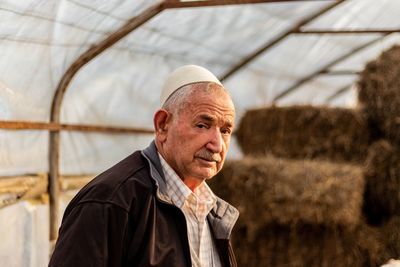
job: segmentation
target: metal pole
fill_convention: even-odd
[[[57,87],[52,103],[50,121],[52,123],[59,123],[61,106],[63,98],[68,87],[73,78],[82,67],[104,51],[116,43],[131,32],[158,14],[165,9],[164,2],[161,2],[147,9],[137,16],[130,19],[119,29],[108,36],[103,40],[86,51],[76,60],[75,60],[64,74]],[[60,185],[59,182],[59,165],[60,143],[60,135],[59,131],[51,131],[49,141],[49,184],[50,206],[50,239],[52,243],[57,239],[58,233],[58,227],[60,219],[59,200]]]
[[[303,78],[288,88],[284,90],[273,99],[273,103],[287,95],[295,90],[300,86],[314,78],[316,76],[321,74],[325,72],[335,65],[362,50],[381,40],[386,36],[388,35],[387,33],[380,37],[367,42],[353,49],[349,52],[344,54],[326,65],[318,70]]]
[[[306,18],[301,21],[290,29],[282,33],[267,43],[262,47],[253,53],[249,55],[236,65],[233,67],[220,77],[219,77],[222,82],[238,71],[265,52],[272,47],[276,45],[285,39],[291,34],[299,30],[303,26],[307,24],[335,7],[343,2],[345,0],[341,0],[336,2],[320,10]]]
[[[16,121],[4,121],[0,120],[0,129],[13,130],[36,130],[59,131],[68,131],[91,132],[95,132],[109,134],[151,134],[155,133],[153,129],[140,128],[134,127],[125,127],[105,126],[95,125],[73,124],[65,124],[42,122]]]

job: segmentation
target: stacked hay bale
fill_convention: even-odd
[[[365,203],[364,210],[369,222],[375,225],[380,225],[384,224],[394,216],[400,214],[400,158],[399,154],[400,150],[400,46],[395,46],[390,49],[379,56],[379,58],[367,64],[360,76],[358,83],[360,104],[363,112],[367,118],[369,123],[370,132],[374,133],[377,138],[382,138],[382,140],[377,141],[369,150],[365,173],[366,181]]]
[[[359,93],[359,100],[363,111],[366,115],[370,124],[370,130],[378,135],[386,138],[397,145],[400,145],[400,58],[400,46],[395,46],[380,55],[378,59],[368,63],[360,75],[358,83]]]
[[[400,215],[400,149],[386,140],[380,140],[372,145],[369,150],[368,156],[365,165],[365,170],[366,186],[365,193],[364,212],[369,222],[374,225],[380,225],[388,221],[392,217],[396,215]]]
[[[291,107],[273,107],[251,110],[246,113],[240,123],[236,135],[239,143],[242,149],[245,154],[272,154],[278,157],[291,158],[312,159],[317,158],[345,162],[349,161],[354,162],[362,162],[365,158],[370,142],[370,137],[367,124],[363,115],[356,111],[351,109],[337,108],[331,109],[322,107],[304,106],[293,106]]]
[[[246,158],[240,161],[227,162],[220,174],[210,181],[210,186],[224,198],[233,203],[241,213],[236,229],[234,244],[240,266],[377,266],[385,262],[388,258],[382,248],[382,244],[379,233],[361,222],[361,211],[364,183],[361,168],[353,165],[339,164],[321,161],[278,159],[270,156],[260,158]]]
[[[386,243],[386,249],[391,256],[391,257],[396,259],[400,259],[400,216],[396,215],[397,216],[394,216],[385,223],[382,228],[384,236]]]
[[[246,266],[378,266],[388,260],[389,256],[384,252],[380,233],[375,229],[367,225],[361,218],[364,189],[364,179],[360,165],[365,160],[371,140],[365,116],[357,110],[349,109],[306,106],[292,106],[290,107],[273,107],[251,110],[246,113],[240,122],[237,133],[237,139],[244,153],[248,155],[270,155],[261,160],[249,159],[228,164],[221,173],[221,177],[237,177],[241,181],[247,181],[245,185],[231,185],[232,181],[224,180],[229,184],[224,192],[226,197],[238,195],[243,196],[243,188],[254,194],[252,199],[243,198],[242,205],[256,207],[256,217],[248,219],[246,208],[242,212],[243,219],[239,223],[242,235],[248,238],[237,243],[248,242],[246,246],[240,245],[240,261],[246,262]],[[247,265],[252,258],[263,259],[263,264]],[[269,220],[262,220],[262,213],[270,214]]]
[[[300,106],[282,108],[274,107],[248,111],[242,119],[237,132],[238,143],[246,155],[273,155],[263,159],[247,159],[229,164],[213,182],[213,186],[241,209],[242,214],[237,235],[236,246],[239,250],[239,262],[246,266],[377,266],[392,258],[400,258],[400,235],[398,231],[400,224],[400,102],[400,46],[395,46],[367,65],[358,84],[361,109],[355,110]],[[350,166],[344,163],[354,163],[363,165],[363,174],[358,173]],[[360,217],[361,202],[367,219],[368,225]],[[360,180],[360,176],[365,180],[365,189]],[[324,163],[319,160],[330,160]]]

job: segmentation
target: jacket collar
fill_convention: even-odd
[[[215,238],[220,239],[227,239],[229,238],[234,225],[238,218],[239,214],[238,210],[223,200],[217,197],[217,201],[215,206],[208,216],[208,219],[213,230]],[[147,148],[142,151],[142,154],[149,164],[150,168],[150,174],[155,182],[156,186],[156,197],[162,201],[167,203],[173,205],[171,200],[167,193],[167,187],[160,160],[158,155],[156,146],[154,140]]]
[[[142,155],[146,158],[149,164],[150,168],[150,172],[151,178],[155,181],[156,189],[156,196],[161,200],[168,203],[169,204],[173,204],[171,199],[170,198],[167,193],[167,185],[165,179],[164,172],[163,174],[161,163],[158,155],[156,146],[154,141],[152,141],[152,142],[147,148],[142,151]]]

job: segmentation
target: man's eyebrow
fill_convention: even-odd
[[[201,117],[199,118],[205,121],[211,122],[215,122],[216,120],[216,118],[212,116],[206,114],[202,114],[198,117]]]
[[[232,128],[233,128],[233,124],[234,125],[232,121],[230,120],[228,120],[225,122],[227,127]]]
[[[202,114],[198,117],[204,121],[206,121],[210,123],[214,123],[217,119],[214,117],[207,114]],[[231,120],[227,120],[224,122],[227,127],[232,128],[233,126],[233,121]]]

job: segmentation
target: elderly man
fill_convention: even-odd
[[[235,112],[231,98],[218,79],[209,71],[199,66],[188,65],[177,69],[168,78],[164,86],[161,97],[162,108],[154,114],[155,141],[143,151],[137,151],[95,178],[79,192],[66,209],[54,252],[48,266],[163,266],[167,267],[202,266],[237,266],[230,243],[231,230],[238,217],[238,211],[227,203],[215,196],[205,182],[221,170],[225,159],[233,128]]]

